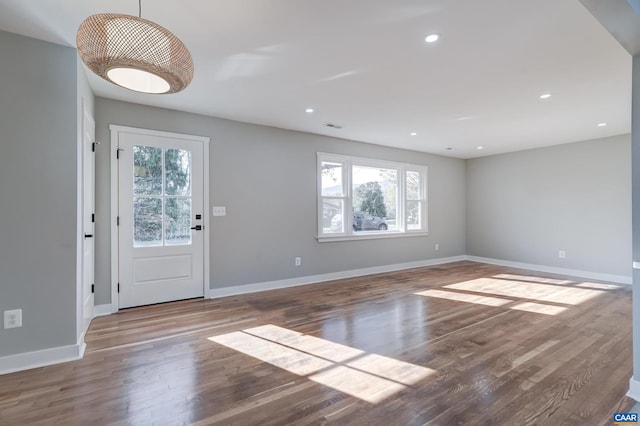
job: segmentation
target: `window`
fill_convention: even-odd
[[[386,237],[427,233],[427,215],[426,194],[427,168],[422,166],[322,153],[318,153],[318,237],[320,241],[341,239]]]

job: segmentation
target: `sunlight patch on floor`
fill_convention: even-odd
[[[522,281],[538,283],[546,284],[550,284],[563,285],[571,284],[575,281],[567,280],[563,280],[548,278],[511,274],[500,274],[492,276],[495,278],[510,280]]]
[[[445,286],[445,288],[483,293],[494,295],[518,298],[530,299],[538,301],[573,305],[577,305],[605,293],[602,291],[582,288],[570,287],[560,287],[556,285],[503,280],[504,279],[482,278]]]
[[[489,306],[501,306],[513,302],[513,300],[507,299],[484,296],[446,291],[438,290],[427,290],[413,294],[424,296],[432,297],[478,304]]]
[[[615,290],[621,288],[621,286],[612,284],[596,283],[586,282],[582,282],[584,283],[577,284],[577,287],[594,289],[609,290]]]
[[[377,403],[399,392],[433,374],[435,370],[376,354],[369,354],[360,350],[269,324],[240,331],[212,337],[207,340],[220,344],[297,375],[307,377],[311,380],[371,403]]]
[[[407,385],[413,385],[435,371],[417,365],[401,361],[391,358],[376,354],[368,354],[347,363],[346,365],[355,369],[381,377],[385,377],[402,384]]]
[[[529,312],[548,315],[557,315],[567,310],[569,308],[557,306],[537,303],[529,302],[524,302],[510,307],[510,309]]]
[[[539,303],[527,302],[521,303],[511,306],[505,306],[516,302],[515,300],[483,296],[471,294],[438,290],[428,290],[414,293],[416,295],[424,296],[476,304],[498,307],[503,306],[510,309],[548,315],[556,315],[565,311],[568,308],[558,306]]]
[[[249,329],[245,329],[244,332],[270,341],[296,349],[303,352],[309,353],[333,362],[343,362],[366,353],[357,349],[315,337],[306,335],[287,329],[271,325],[266,325]]]
[[[391,396],[405,389],[404,385],[362,372],[341,365],[337,365],[332,368],[309,377],[309,379],[315,382],[332,388],[371,403],[378,403]]]
[[[332,362],[280,345],[276,343],[259,338],[243,332],[234,332],[224,335],[208,338],[212,341],[226,346],[297,375],[306,376],[333,366]]]

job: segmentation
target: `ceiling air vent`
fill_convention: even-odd
[[[337,129],[342,129],[342,126],[336,124],[330,123],[326,123],[325,126],[328,127],[334,128]]]

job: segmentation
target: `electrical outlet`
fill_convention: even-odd
[[[295,257],[295,266],[301,266],[301,257]]]
[[[9,310],[4,312],[4,329],[6,329],[22,327],[22,309],[17,309],[15,310]]]
[[[566,258],[566,252],[564,250],[560,250],[558,253],[558,257],[562,259]]]

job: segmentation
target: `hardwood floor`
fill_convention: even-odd
[[[630,409],[634,401],[624,397],[632,371],[631,336],[631,288],[469,262],[456,263],[213,300],[193,300],[131,309],[94,320],[86,337],[88,347],[83,360],[0,376],[0,425],[297,425],[316,424],[359,425],[529,425],[589,425],[612,424],[612,413]]]

